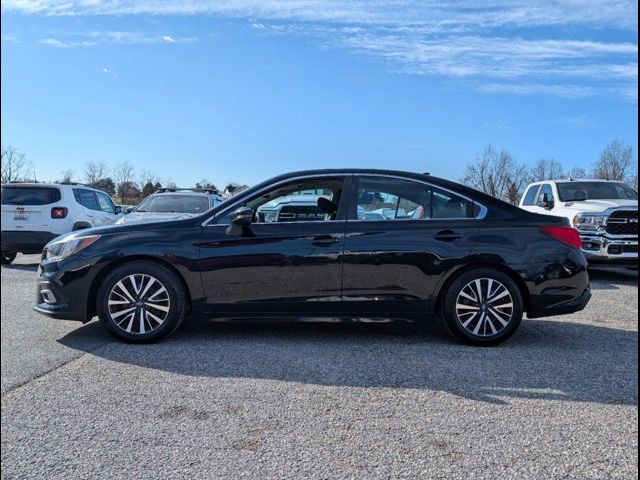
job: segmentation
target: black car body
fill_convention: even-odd
[[[198,217],[181,221],[94,228],[60,237],[45,248],[38,273],[36,311],[55,318],[88,321],[98,314],[109,330],[126,341],[150,341],[173,331],[186,311],[221,317],[265,316],[308,317],[398,317],[422,319],[439,314],[456,317],[450,309],[469,316],[447,320],[456,335],[469,343],[495,344],[513,333],[524,311],[530,318],[575,312],[584,308],[590,297],[587,263],[579,248],[571,244],[572,231],[566,219],[531,213],[453,182],[422,174],[375,170],[318,170],[282,175],[254,187]],[[315,195],[326,218],[299,218],[294,221],[259,221],[260,207],[280,195],[305,194]],[[162,310],[179,308],[178,319],[163,317],[163,322],[145,318],[145,299],[135,293],[156,278],[151,290],[163,303]],[[513,301],[499,313],[489,304],[497,285],[503,286]],[[458,327],[476,311],[466,333]],[[110,313],[127,319],[119,328]],[[507,326],[498,321],[506,310],[510,315]],[[128,277],[125,292],[116,285]],[[149,312],[162,313],[149,301]],[[76,252],[66,256],[58,254],[65,249]]]

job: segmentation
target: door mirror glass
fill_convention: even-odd
[[[133,211],[135,207],[133,206],[129,206],[126,208],[126,212],[127,214],[132,212]]]
[[[114,209],[114,214],[118,215],[118,214],[122,213],[122,207],[120,206],[115,206]]]
[[[245,207],[240,207],[233,212],[231,216],[231,223],[235,225],[244,227],[249,225],[253,222],[254,216],[254,212],[251,208]]]

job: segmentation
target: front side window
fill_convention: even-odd
[[[369,221],[408,220],[457,219],[474,218],[476,214],[473,203],[453,193],[428,185],[408,180],[377,177],[364,177],[358,180],[356,207],[356,213],[358,220]]]
[[[232,212],[240,206],[245,206],[250,208],[255,212],[254,223],[310,222],[317,222],[334,220],[337,215],[339,203],[343,188],[343,180],[338,178],[328,178],[324,179],[314,179],[295,182],[258,195],[232,208],[216,219],[216,224],[229,224]]]
[[[554,195],[552,187],[548,184],[543,184],[539,192],[538,199],[542,200],[543,197],[546,193],[547,197],[548,202],[554,202]]]
[[[115,213],[115,207],[109,196],[103,193],[96,193],[97,199],[100,210],[106,213]]]
[[[85,189],[74,188],[73,190],[76,201],[86,208],[92,210],[99,211],[100,209],[95,195],[93,191]]]

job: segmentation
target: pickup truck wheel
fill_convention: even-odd
[[[149,343],[160,339],[172,333],[180,324],[184,316],[187,302],[186,295],[180,278],[170,269],[156,263],[147,261],[132,261],[117,268],[107,275],[99,288],[97,296],[97,311],[101,322],[107,331],[117,338],[129,343]]]
[[[1,253],[0,260],[1,264],[9,264],[13,262],[16,257],[17,253],[17,252],[2,251]]]
[[[516,331],[521,322],[523,314],[523,303],[522,296],[518,287],[508,275],[498,270],[481,268],[462,273],[448,288],[443,303],[443,316],[450,331],[459,339],[465,343],[478,346],[492,346],[505,341]]]

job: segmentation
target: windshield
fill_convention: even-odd
[[[134,211],[137,212],[170,212],[198,214],[209,210],[209,203],[206,197],[190,195],[175,195],[161,195],[151,196],[144,200]]]
[[[588,200],[638,200],[638,193],[630,187],[622,183],[614,182],[568,182],[557,184],[560,201],[566,202]]]

